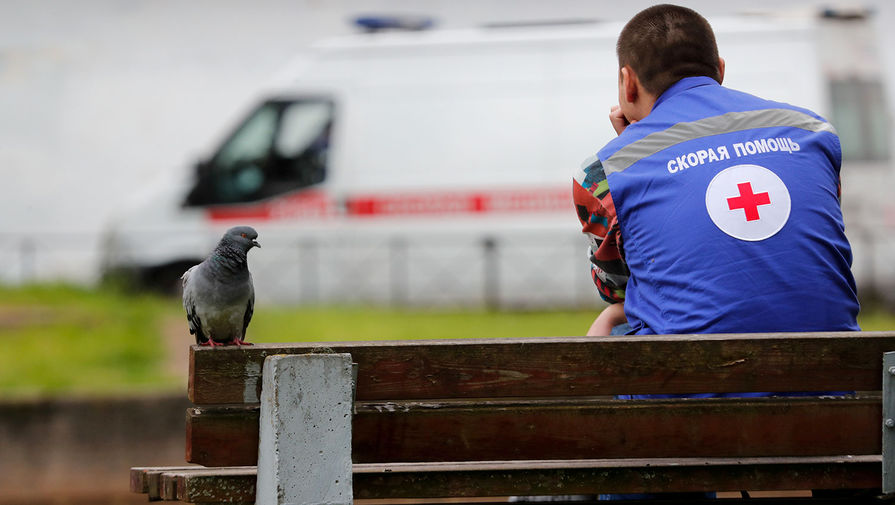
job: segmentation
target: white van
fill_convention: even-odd
[[[613,46],[622,24],[573,24],[364,34],[321,42],[286,68],[281,86],[261,92],[262,97],[210,156],[178,180],[137,202],[110,225],[104,246],[106,272],[137,272],[142,280],[171,285],[187,267],[202,259],[227,227],[245,223],[258,229],[263,248],[250,254],[259,300],[312,303],[383,302],[400,303],[564,306],[594,303],[598,298],[590,283],[585,246],[571,201],[571,173],[614,135],[606,116],[617,95],[617,64]],[[769,98],[795,103],[825,113],[829,97],[818,54],[817,19],[757,17],[712,21],[728,70],[725,84]]]

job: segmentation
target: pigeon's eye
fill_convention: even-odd
[[[245,233],[241,233],[241,235],[243,238],[247,238],[247,234]]]

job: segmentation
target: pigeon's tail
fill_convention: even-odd
[[[242,330],[239,340],[243,341],[245,340],[247,328],[252,318],[254,310],[254,294],[249,298],[244,316]]]
[[[205,336],[201,329],[197,329],[196,331],[192,331],[190,332],[195,334],[196,343],[200,345],[209,343],[209,337]]]
[[[202,344],[207,343],[209,339],[203,331],[201,319],[199,317],[196,312],[195,306],[193,305],[187,307],[187,317],[190,334],[194,334],[196,338],[196,344]]]

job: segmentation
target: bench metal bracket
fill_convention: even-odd
[[[887,494],[895,492],[895,352],[888,352],[883,355],[882,387],[883,391],[882,447],[882,491]]]

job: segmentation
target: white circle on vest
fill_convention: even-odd
[[[709,184],[705,196],[707,210],[711,219],[720,230],[732,237],[746,241],[759,241],[769,238],[781,230],[789,218],[791,207],[791,200],[789,192],[782,180],[771,171],[758,165],[745,164],[730,167],[716,174]]]

